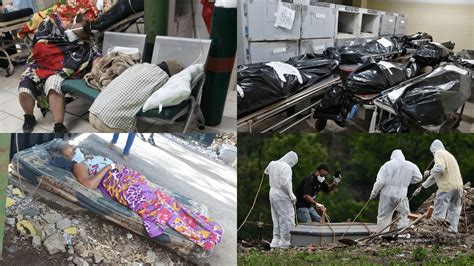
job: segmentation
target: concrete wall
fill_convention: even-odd
[[[171,15],[174,9],[174,18],[170,18],[169,25],[169,29],[170,35],[178,36],[183,37],[192,37],[204,39],[208,39],[209,35],[203,19],[201,15],[202,9],[202,5],[200,4],[200,0],[192,0],[192,5],[189,0],[177,0],[175,1],[170,1],[170,9]],[[194,25],[192,18],[192,9],[194,6]],[[192,28],[195,27],[195,30]]]
[[[431,34],[436,42],[454,41],[456,44],[456,51],[463,49],[474,49],[474,0],[365,0],[366,7],[368,8],[405,14],[408,16],[407,21],[407,34],[413,33],[421,31]]]

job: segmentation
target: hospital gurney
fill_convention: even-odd
[[[340,77],[336,75],[333,75],[317,83],[313,86],[287,98],[257,111],[240,119],[238,119],[237,126],[239,132],[255,132],[255,126],[259,124],[270,123],[272,119],[278,118],[278,122],[262,129],[258,129],[258,132],[263,133],[274,132],[283,133],[312,116],[312,110],[319,102],[312,102],[313,99],[325,94],[332,86],[341,82]],[[304,106],[302,110],[294,111],[295,107],[309,102],[309,104]],[[279,116],[284,113],[289,113],[288,117],[281,119]]]
[[[151,64],[158,64],[161,62],[169,60],[175,60],[183,66],[188,66],[194,63],[205,63],[211,42],[210,40],[203,40],[184,38],[158,36],[157,35]],[[181,118],[186,118],[182,133],[186,133],[188,130],[193,118],[197,117],[199,125],[204,125],[204,118],[200,109],[200,101],[205,78],[205,74],[201,73],[191,83],[192,92],[190,97],[178,105],[164,108],[160,113],[158,109],[154,109],[146,112],[141,111],[137,115],[137,117],[154,119],[169,124],[173,124]],[[71,79],[63,81],[61,90],[65,93],[69,93],[75,96],[82,97],[93,102],[101,92],[88,86],[84,80],[75,80]],[[142,52],[145,44],[145,35],[122,33],[113,33],[114,41],[108,38],[109,34],[107,32],[104,38],[104,47],[115,45],[138,48]],[[126,38],[133,37],[137,42],[127,42]]]
[[[25,58],[28,56],[29,50],[24,48],[28,46],[16,36],[16,32],[22,28],[26,22],[28,22],[34,11],[30,8],[27,9],[22,9],[17,11],[6,13],[0,15],[0,52],[4,55],[0,55],[0,60],[6,60],[7,62],[6,73],[7,71],[7,77],[11,76],[14,72],[14,68],[13,61],[18,58]],[[18,50],[17,44],[22,46],[22,50]],[[11,40],[7,39],[11,36]]]
[[[144,23],[144,0],[119,0],[110,10],[98,17],[91,25],[94,32],[94,37],[97,42],[99,42],[104,38],[104,33],[109,31],[118,32],[124,32],[132,26],[135,25],[137,29],[137,33],[141,33],[139,25]]]
[[[345,87],[341,86],[333,88],[330,93],[329,93],[323,97],[320,104],[316,106],[313,118],[316,119],[315,124],[316,131],[321,131],[325,129],[328,120],[333,120],[339,127],[345,127],[346,122],[355,118],[356,114],[364,120],[369,119],[367,115],[376,110],[375,101],[379,98],[397,88],[404,85],[422,78],[428,74],[428,73],[403,82],[401,84],[377,93],[367,94],[359,94],[348,91]],[[366,128],[360,129],[367,130]]]
[[[125,19],[121,20],[119,20],[111,26],[108,27],[103,30],[93,30],[93,35],[96,42],[99,42],[103,40],[105,32],[123,32],[127,31],[130,27],[135,26],[136,28],[137,33],[141,33],[139,25],[144,23],[144,11],[142,11],[131,15]]]
[[[149,239],[187,259],[197,259],[210,256],[213,251],[207,251],[194,243],[171,228],[166,228],[163,234],[154,238],[149,237],[144,228],[141,217],[129,209],[108,197],[104,197],[100,190],[87,188],[76,181],[71,172],[62,169],[54,166],[49,163],[51,158],[49,151],[51,149],[57,150],[61,140],[55,138],[55,140],[20,151],[14,155],[11,164],[10,171],[16,180],[21,179],[70,201],[94,213],[99,216]],[[195,210],[201,212],[204,216],[208,216],[208,208],[204,205],[196,202],[188,197],[175,193],[164,188],[160,187],[163,191],[172,196],[179,202],[191,210]]]
[[[394,106],[399,100],[394,103],[389,97],[390,93],[395,93],[398,89],[402,95],[404,90],[413,84],[420,82],[435,75],[443,70],[448,70],[449,65],[445,67],[441,67],[430,73],[425,74],[396,86],[384,92],[382,96],[374,100],[375,108],[372,117],[369,129],[369,133],[376,133],[383,132],[382,127],[382,121],[389,121],[394,118],[401,116]],[[464,101],[459,102],[463,104],[455,105],[456,110],[450,113],[447,116],[446,120],[439,124],[421,125],[417,124],[413,119],[405,119],[409,123],[405,125],[407,127],[420,129],[424,131],[439,132],[443,130],[449,130],[456,129],[460,124],[467,99],[470,95],[470,88],[462,87],[466,83],[461,83],[461,89],[466,93]],[[465,79],[469,80],[470,74]],[[451,83],[455,84],[454,79]],[[458,99],[462,99],[460,95]],[[435,105],[435,102],[430,103]],[[425,92],[428,96],[430,94]]]

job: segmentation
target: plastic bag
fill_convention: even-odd
[[[285,75],[286,82],[280,79],[276,71],[265,63],[258,63],[238,66],[237,82],[243,93],[243,98],[239,92],[238,99],[238,117],[243,117],[273,103],[277,102],[311,86],[334,73],[339,63],[337,60],[325,58],[325,56],[308,54],[291,58],[286,63],[295,67],[300,73],[303,83],[299,83],[297,75]]]
[[[325,94],[319,103],[315,106],[315,110],[313,118],[323,120],[331,120],[335,122],[338,126],[344,127],[345,121],[349,111],[353,105],[349,98],[347,93],[341,85],[335,85]]]
[[[410,35],[406,35],[402,37],[401,37],[400,41],[403,47],[406,48],[412,48],[412,49],[421,47],[420,46],[420,43],[417,43],[413,41],[422,40],[428,40],[428,42],[432,42],[433,41],[433,37],[429,34],[424,32],[420,32]]]
[[[449,115],[455,113],[469,98],[471,94],[471,72],[454,64],[450,63],[436,69],[424,78],[416,81],[412,84],[407,85],[404,91],[395,103],[395,107],[398,113],[420,125],[442,125],[449,117]]]
[[[403,53],[403,49],[400,43],[396,37],[391,37],[390,39],[384,38],[379,39],[368,42],[362,45],[358,45],[345,47],[340,47],[339,51],[341,58],[343,64],[350,64],[367,63],[372,55],[379,55],[398,52]]]
[[[163,107],[167,107],[179,105],[191,95],[192,91],[191,85],[194,78],[204,71],[204,64],[195,64],[186,68],[180,72],[175,75],[171,76],[168,81],[148,98],[143,107],[143,111],[146,112],[155,108],[159,108],[159,112],[161,112]]]
[[[134,1],[126,0],[119,0],[112,8],[102,15],[95,20],[92,24],[92,29],[102,31],[108,28],[114,24],[124,19],[133,14],[140,12],[144,10],[144,0],[132,0]]]
[[[432,66],[436,66],[447,59],[451,52],[451,51],[442,45],[438,43],[434,43],[432,42],[423,47],[419,49],[414,53],[412,57],[414,58],[416,63],[418,63],[421,67]]]
[[[407,74],[404,69],[404,65],[399,63],[394,63],[383,61],[376,63],[369,63],[362,66],[348,76],[346,82],[346,87],[348,91],[357,94],[370,94],[379,93],[396,85],[408,79]]]

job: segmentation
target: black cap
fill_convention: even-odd
[[[328,173],[329,171],[329,167],[325,164],[320,164],[317,168],[318,171],[323,170],[327,171]]]

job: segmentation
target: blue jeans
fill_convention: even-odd
[[[297,214],[298,222],[303,223],[316,222],[320,222],[321,218],[314,208],[310,207],[311,208],[306,208],[302,207],[297,209]]]
[[[130,152],[130,150],[136,135],[136,133],[129,133],[128,136],[125,148],[124,149],[123,154],[124,156],[128,156]],[[119,137],[119,133],[114,133],[113,136],[112,143],[115,144],[117,143]]]

